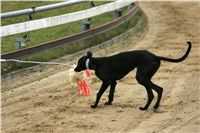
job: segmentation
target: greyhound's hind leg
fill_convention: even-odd
[[[162,97],[163,89],[163,88],[151,82],[151,88],[157,92],[158,96],[156,103],[154,107],[156,109],[160,106],[160,102]]]
[[[149,107],[154,97],[153,92],[149,85],[148,81],[143,77],[139,77],[137,74],[136,79],[137,80],[139,84],[143,85],[146,89],[148,98],[146,105],[143,107],[138,108],[141,110],[147,110]]]
[[[154,107],[154,108],[158,108],[159,106],[160,100],[162,96],[162,91],[161,87],[160,87],[156,85],[151,82],[151,79],[158,69],[160,65],[160,62],[156,62],[156,61],[148,65],[144,66],[142,66],[138,67],[136,75],[136,78],[139,84],[143,85],[146,89],[148,96],[148,100],[146,104],[143,108],[141,107],[140,106],[140,110],[147,110],[152,101],[154,97],[152,89],[154,89],[158,94],[158,98],[155,106]]]

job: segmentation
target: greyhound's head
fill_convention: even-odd
[[[75,72],[79,72],[89,68],[89,62],[92,56],[92,51],[91,53],[90,51],[86,53],[88,54],[84,56],[79,59],[76,67],[74,70]]]

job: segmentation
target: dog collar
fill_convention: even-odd
[[[89,63],[90,59],[88,58],[87,57],[85,64],[87,69],[89,69]]]

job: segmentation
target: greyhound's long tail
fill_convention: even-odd
[[[168,58],[164,57],[159,57],[158,55],[158,59],[161,60],[172,62],[181,62],[182,61],[187,57],[191,50],[192,45],[191,42],[188,41],[187,44],[188,44],[188,48],[186,52],[181,58],[175,59]]]

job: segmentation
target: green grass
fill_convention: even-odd
[[[2,1],[1,4],[1,11],[2,13],[7,12],[19,10],[33,8],[31,7],[36,7],[43,6],[51,4],[60,3],[57,1],[58,2],[47,1],[49,2],[41,1],[6,1]],[[89,2],[85,2],[83,3],[77,4],[60,8],[49,10],[41,12],[36,13],[32,15],[33,19],[35,20],[47,17],[55,16],[68,13],[74,12],[82,10],[89,9],[90,8],[90,4]],[[22,22],[24,22],[28,20],[28,16],[26,15],[22,15],[24,16],[20,16],[12,18],[7,18],[2,20],[1,22],[2,26],[6,25],[11,24]],[[96,6],[97,6],[108,3],[109,2],[103,1],[98,1],[94,2]]]
[[[57,58],[68,55],[92,46],[97,45],[111,39],[112,38],[130,29],[135,26],[140,19],[143,15],[143,13],[142,11],[138,11],[132,18],[128,20],[124,23],[112,29],[97,35],[95,35],[89,38],[84,40],[78,41],[69,45],[64,46],[51,49],[40,52],[39,52],[36,54],[31,55],[25,58],[22,58],[22,60],[26,60],[43,61],[50,61]],[[13,63],[14,62],[10,63],[2,64],[2,69],[1,67],[2,75],[13,71],[28,67],[33,66],[33,64],[29,64]]]
[[[70,23],[57,26],[54,27],[46,28],[34,31],[30,31],[29,33],[31,40],[31,41],[27,43],[27,46],[32,46],[49,41],[56,39],[74,34],[80,32],[81,30],[80,26],[82,21],[78,21],[76,22]],[[74,12],[79,10],[83,10],[89,8],[89,2],[85,2],[87,3],[83,3],[67,7],[65,7],[48,11],[43,12],[34,14],[32,18],[36,19],[53,16],[71,12]],[[5,37],[1,38],[2,41],[1,46],[2,53],[3,53],[15,50],[15,44],[16,38],[20,38],[24,36],[26,33],[20,33],[22,34],[18,34]],[[93,22],[91,26],[92,26],[92,28],[103,24],[111,21],[114,17],[112,12],[110,13],[106,13],[92,18]],[[25,2],[2,2],[2,5],[4,5],[2,9],[3,13],[4,11],[8,11],[12,10],[10,9],[13,3],[14,4],[13,8],[19,9],[19,6],[21,6],[21,9],[28,8],[28,6],[24,3],[27,3],[27,1]],[[19,16],[19,17],[4,19],[2,21],[2,25],[5,25],[20,22],[26,21],[25,16]],[[39,6],[44,5],[51,4],[54,2],[28,2],[28,4],[30,9],[30,5],[33,6]],[[108,2],[95,2],[95,5],[99,5],[107,3]],[[6,6],[7,7],[9,8],[7,10]],[[19,4],[22,3],[22,5]]]

